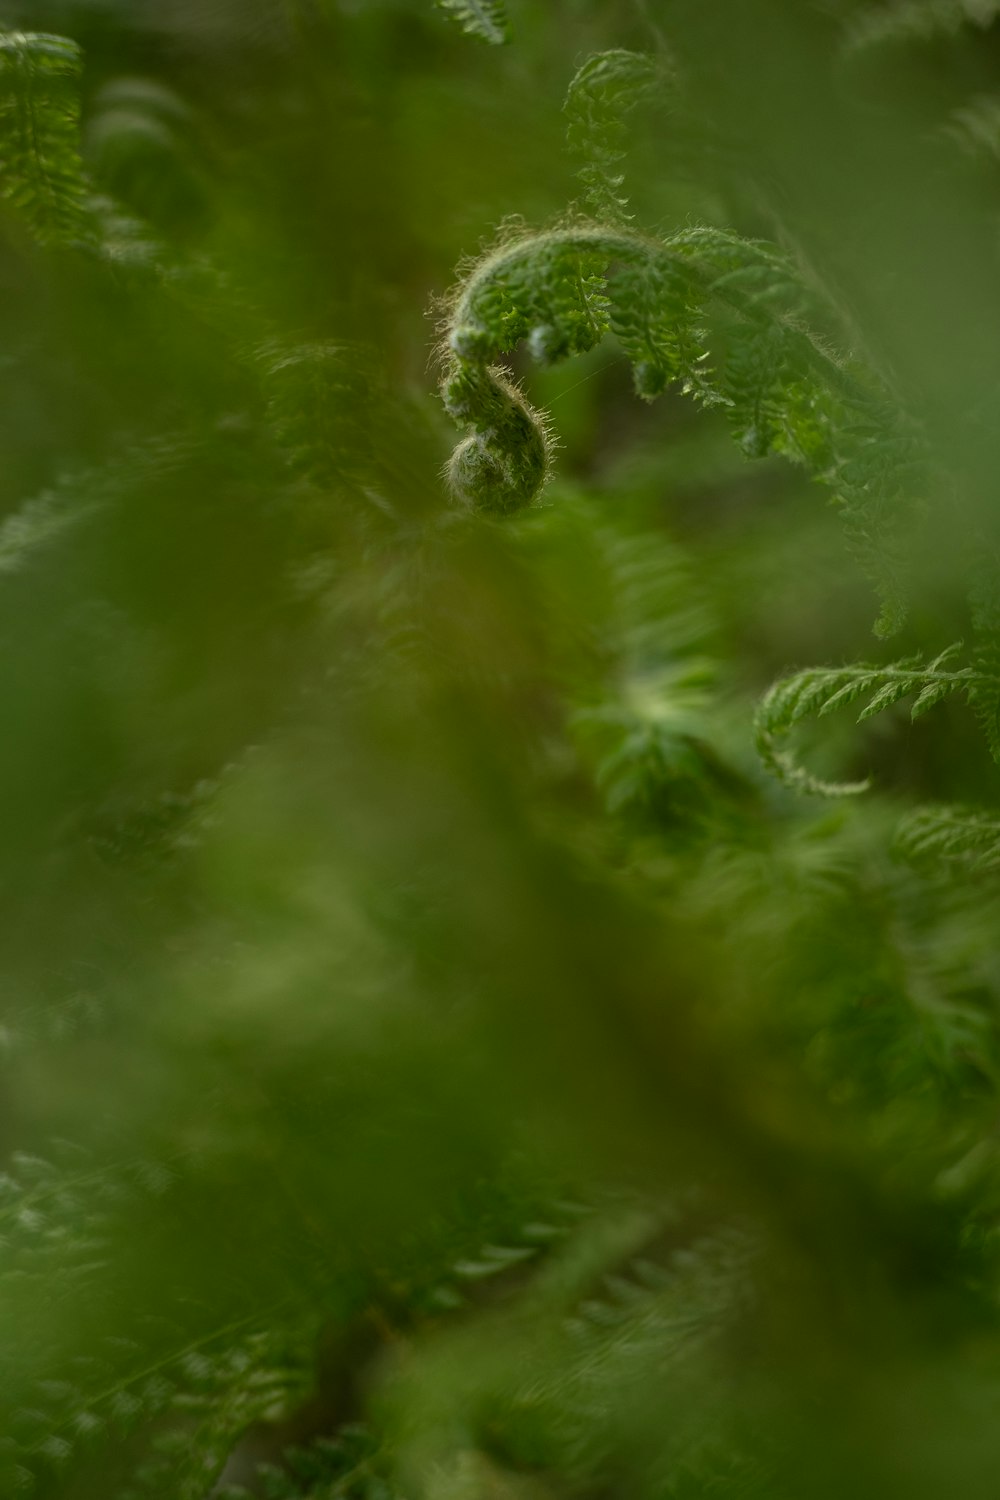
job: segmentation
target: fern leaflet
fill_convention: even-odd
[[[895,848],[901,856],[915,864],[943,861],[962,866],[976,873],[994,873],[1000,870],[1000,816],[981,809],[959,806],[919,806],[901,819],[896,831]]]
[[[844,48],[848,55],[864,52],[873,47],[932,41],[935,37],[954,35],[967,25],[986,30],[1000,12],[997,0],[895,0],[897,2],[863,10],[849,22]]]
[[[608,331],[614,331],[633,367],[637,395],[652,400],[673,382],[703,405],[723,407],[744,450],[759,457],[774,452],[808,468],[834,491],[855,550],[883,596],[879,634],[889,634],[905,617],[905,600],[899,556],[912,529],[912,501],[921,489],[922,449],[915,435],[867,370],[836,353],[828,331],[836,319],[776,247],[709,226],[686,229],[659,242],[628,227],[582,222],[533,234],[515,233],[474,265],[453,295],[448,311],[442,392],[446,408],[470,433],[453,454],[447,477],[454,494],[469,507],[502,517],[533,503],[548,480],[552,447],[545,418],[533,409],[495,361],[523,341],[544,364],[590,349]]]
[[[627,198],[621,191],[623,180],[619,166],[625,154],[626,116],[651,96],[663,80],[654,57],[617,48],[591,57],[579,69],[570,83],[563,109],[567,119],[567,139],[570,149],[584,160],[578,175],[584,186],[587,206],[596,216],[610,223],[625,223],[632,217],[627,211]]]
[[[756,746],[765,765],[786,784],[811,793],[829,796],[851,795],[867,790],[870,781],[835,783],[819,780],[797,763],[779,744],[795,725],[812,716],[820,717],[866,698],[858,717],[859,724],[903,700],[912,696],[911,718],[916,720],[947,696],[960,691],[974,705],[981,695],[998,689],[993,677],[973,667],[954,668],[953,664],[962,648],[962,642],[953,643],[925,666],[915,655],[884,666],[863,662],[838,668],[810,668],[775,683],[760,703],[755,719]]]
[[[0,35],[0,194],[19,212],[42,243],[66,243],[86,236],[85,188],[78,148],[79,105],[77,83],[81,67],[81,53],[76,43],[64,37],[42,33],[12,32]]]
[[[491,45],[503,45],[510,40],[509,24],[503,0],[437,0],[438,6],[452,16],[466,34],[475,36]]]

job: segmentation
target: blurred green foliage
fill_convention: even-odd
[[[422,0],[14,0],[0,11],[0,889],[0,1494],[50,1500],[405,1500],[780,1500],[993,1498],[1000,1453],[992,1415],[1000,1389],[1000,931],[998,459],[1000,8],[980,0],[567,0],[435,6]],[[443,476],[458,439],[487,455],[458,504]],[[443,330],[446,403],[434,392]]]

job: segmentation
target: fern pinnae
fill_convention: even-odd
[[[438,7],[451,16],[466,34],[476,37],[490,45],[503,45],[510,40],[510,27],[503,0],[437,0]]]
[[[712,370],[704,325],[706,310],[713,305],[729,323],[733,343],[751,340],[770,327],[788,355],[772,364],[772,374],[794,367],[795,380],[775,385],[772,448],[802,462],[838,475],[836,429],[854,411],[871,405],[865,385],[801,321],[808,297],[777,249],[709,227],[684,231],[661,241],[624,227],[583,221],[535,233],[514,234],[474,265],[451,299],[444,350],[443,398],[448,411],[471,430],[449,470],[453,492],[472,508],[503,515],[534,502],[548,475],[548,444],[542,417],[527,404],[495,362],[525,339],[534,354],[546,363],[589,350],[609,328],[617,333],[634,368],[637,393],[651,399],[673,381],[704,405],[734,406],[724,375]],[[803,444],[795,406],[807,390],[810,441]],[[523,462],[511,448],[515,440],[533,450]],[[536,430],[533,438],[526,437],[525,420]],[[753,423],[756,404],[745,419]]]
[[[1000,871],[1000,815],[990,810],[959,805],[918,806],[901,819],[895,834],[894,849],[900,857],[916,865],[944,863],[962,867],[974,874],[994,874]]]
[[[856,718],[860,724],[911,696],[911,720],[916,720],[949,695],[960,692],[973,707],[979,695],[1000,690],[998,680],[975,666],[955,667],[964,644],[960,641],[951,644],[925,665],[918,656],[911,656],[886,665],[859,663],[837,668],[811,668],[776,682],[760,702],[755,718],[755,739],[762,761],[781,781],[800,790],[827,796],[852,795],[869,789],[870,781],[835,783],[820,781],[799,765],[779,744],[797,724],[812,716],[819,718],[867,698]]]
[[[975,639],[974,662],[980,675],[969,696],[969,701],[985,737],[991,755],[995,762],[1000,763],[1000,634],[1000,589],[997,584],[998,558],[992,548],[983,548],[974,571],[968,599]]]
[[[79,101],[77,88],[81,67],[81,51],[74,41],[51,33],[0,32],[0,133],[3,142],[0,157],[0,194],[21,215],[41,243],[67,243],[87,238],[89,228],[85,185],[79,151]]]
[[[967,26],[986,31],[1000,11],[998,0],[894,0],[894,2],[863,8],[847,22],[842,51],[847,58],[863,55],[873,49],[929,42],[939,37],[956,35]]]
[[[583,159],[578,175],[584,187],[586,207],[605,223],[625,224],[631,221],[620,166],[625,154],[626,117],[668,82],[665,68],[651,55],[618,48],[592,55],[580,66],[570,83],[563,107],[567,120],[567,139],[570,150]]]

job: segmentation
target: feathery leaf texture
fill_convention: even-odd
[[[988,546],[981,553],[968,591],[968,601],[974,635],[974,661],[980,677],[970,695],[970,701],[985,737],[992,757],[1000,764],[1000,582],[1000,560]]]
[[[578,175],[584,186],[587,209],[603,222],[622,224],[633,218],[627,211],[627,198],[622,192],[623,179],[619,166],[624,158],[627,116],[659,90],[670,85],[664,67],[651,55],[616,49],[588,57],[571,80],[563,108],[567,118],[567,140],[570,150],[584,160]]]
[[[522,1454],[538,1473],[557,1473],[575,1489],[587,1489],[618,1462],[618,1423],[609,1414],[622,1413],[648,1359],[655,1359],[666,1379],[708,1357],[714,1340],[753,1298],[753,1275],[758,1248],[753,1236],[732,1224],[713,1225],[710,1230],[685,1224],[681,1214],[660,1214],[619,1203],[614,1214],[596,1214],[528,1281],[498,1330],[494,1308],[485,1307],[478,1321],[492,1337],[493,1358],[479,1365],[468,1360],[469,1339],[477,1324],[466,1321],[438,1343],[416,1350],[413,1365],[386,1397],[406,1413],[405,1433],[416,1454],[401,1453],[403,1468],[435,1475],[433,1485],[423,1493],[459,1495],[493,1492],[490,1477],[506,1493],[505,1477],[515,1482]],[[514,1459],[513,1470],[496,1469],[469,1447],[457,1451],[439,1419],[442,1403],[460,1432],[477,1433],[488,1413],[489,1450]],[[680,1450],[688,1463],[704,1462],[700,1440],[692,1433]],[[462,1471],[473,1461],[481,1483]]]
[[[252,1491],[241,1484],[225,1484],[215,1492],[218,1500],[251,1500],[254,1495],[264,1493],[268,1500],[395,1500],[399,1492],[391,1480],[391,1460],[379,1443],[379,1435],[363,1423],[349,1423],[340,1428],[334,1437],[321,1437],[306,1445],[286,1449],[281,1455],[281,1466],[269,1462],[258,1466]]]
[[[712,227],[691,228],[659,241],[622,226],[582,222],[531,234],[514,234],[473,264],[451,299],[447,320],[442,393],[446,409],[470,433],[453,454],[447,478],[454,495],[473,509],[503,517],[534,503],[550,474],[552,443],[547,423],[496,362],[523,340],[543,364],[589,350],[610,330],[632,363],[637,394],[650,401],[673,382],[702,404],[723,408],[744,451],[756,457],[776,452],[806,467],[835,492],[850,540],[883,596],[879,634],[891,634],[906,615],[901,559],[922,477],[922,449],[916,433],[890,402],[869,371],[835,352],[828,330],[837,326],[831,310],[801,279],[792,264],[776,247]]]
[[[357,345],[345,346],[319,342],[287,343],[269,339],[254,352],[260,369],[270,425],[277,443],[295,469],[317,479],[343,478],[356,469],[363,471],[371,462],[372,436],[360,418],[372,405],[373,384],[371,352]]]
[[[88,1464],[100,1453],[144,1433],[146,1449],[123,1495],[168,1495],[178,1500],[203,1500],[223,1467],[236,1439],[251,1423],[299,1398],[308,1379],[308,1365],[286,1359],[287,1329],[276,1339],[265,1328],[275,1309],[264,1308],[242,1321],[224,1321],[200,1336],[173,1319],[168,1287],[155,1316],[122,1334],[109,1319],[107,1335],[84,1354],[67,1362],[57,1334],[54,1349],[42,1332],[38,1309],[56,1294],[68,1305],[106,1306],[122,1213],[139,1211],[169,1191],[175,1175],[171,1165],[143,1158],[115,1169],[95,1166],[83,1149],[57,1141],[51,1157],[16,1155],[0,1181],[0,1297],[14,1338],[0,1360],[0,1385],[10,1432],[0,1449],[0,1482],[4,1493],[27,1493],[73,1463]]]
[[[852,795],[869,789],[869,781],[836,783],[822,781],[800,766],[779,744],[795,725],[810,717],[822,717],[835,710],[867,699],[856,720],[859,724],[906,698],[912,698],[911,717],[914,721],[952,693],[963,693],[968,703],[977,706],[985,697],[1000,690],[1000,686],[992,676],[974,666],[954,667],[964,643],[956,641],[925,665],[916,655],[885,665],[858,663],[837,668],[810,668],[776,682],[761,700],[755,719],[756,746],[765,765],[786,784],[807,792],[829,796]]]
[[[999,0],[894,0],[894,2],[860,10],[846,23],[845,52],[849,56],[863,53],[872,48],[928,41],[943,35],[953,35],[968,25],[985,31],[1000,13]]]
[[[474,36],[491,45],[503,45],[510,40],[509,22],[503,0],[437,0],[438,6],[452,17],[466,34]]]
[[[568,1224],[573,1205],[505,1209],[390,1287],[407,1332],[405,1358],[380,1366],[376,1418],[396,1400],[393,1382],[413,1384],[399,1434],[349,1425],[259,1474],[254,1487],[278,1500],[474,1500],[602,1493],[628,1483],[630,1423],[639,1393],[679,1414],[647,1491],[667,1499],[787,1493],[726,1429],[727,1401],[711,1404],[717,1345],[754,1346],[755,1237],[709,1213],[691,1228],[615,1200],[603,1221]],[[883,589],[885,633],[901,619],[905,590],[899,544],[922,479],[920,444],[872,374],[838,349],[837,320],[775,247],[709,227],[658,239],[630,230],[620,176],[622,119],[660,85],[651,61],[621,50],[592,60],[577,73],[566,108],[589,199],[604,221],[509,237],[470,271],[452,302],[444,402],[468,431],[450,466],[453,489],[471,508],[502,517],[531,505],[551,469],[551,431],[498,362],[522,340],[543,364],[585,351],[611,333],[633,365],[637,395],[650,401],[671,383],[725,416],[746,456],[781,455],[803,466],[834,493],[852,544]],[[149,1324],[120,1330],[121,1248],[151,1199],[171,1191],[171,1167],[147,1159],[110,1171],[16,1155],[0,1180],[0,1407],[11,1408],[10,1437],[0,1438],[0,1493],[81,1494],[79,1480],[107,1461],[110,1500],[222,1500],[229,1461],[252,1425],[283,1420],[311,1395],[320,1295],[313,1287],[229,1321],[210,1306],[178,1311],[172,1287],[151,1284]],[[741,971],[768,972],[767,997],[803,995],[815,1062],[839,1088],[865,1058],[886,1095],[927,1094],[971,1060],[986,1073],[996,1006],[968,1002],[964,936],[951,973],[939,974],[922,947],[921,925],[876,912],[870,951],[855,944],[831,986],[807,967],[818,934],[871,903],[848,844],[809,836],[783,845],[784,887],[755,839],[716,839],[714,824],[706,864],[718,928],[756,935],[740,954]],[[702,730],[702,705],[712,678],[702,606],[686,593],[659,534],[623,535],[598,522],[593,531],[617,598],[617,625],[598,642],[617,670],[614,687],[575,719],[611,747],[595,775],[611,812],[635,814],[641,837],[667,819],[672,837],[732,804],[743,818],[745,788]],[[298,494],[370,483],[378,425],[364,421],[378,394],[358,345],[264,334],[255,325],[243,358],[259,381],[263,425],[285,483]],[[757,718],[763,760],[794,787],[840,795],[863,787],[820,783],[788,757],[782,740],[799,722],[853,704],[861,722],[909,698],[914,719],[955,693],[971,706],[1000,762],[1000,594],[986,575],[971,596],[974,642],[964,667],[957,642],[933,658],[804,671],[771,688]],[[169,434],[89,474],[68,476],[0,525],[0,585],[75,543],[75,528],[179,455],[182,437]],[[150,849],[161,866],[215,783],[198,783],[192,793],[161,792],[113,805],[91,841],[107,867]],[[985,810],[919,807],[900,829],[899,853],[991,873],[1000,868],[1000,817]],[[65,193],[38,172],[60,155],[51,142],[7,195],[45,241],[76,240],[86,227],[84,185],[67,164]],[[45,47],[6,39],[12,55],[40,70],[38,91],[6,118],[22,130],[29,102],[43,142],[57,117],[45,102]],[[438,1472],[426,1488],[395,1484],[398,1449],[441,1433]],[[158,262],[163,250],[122,220],[101,249],[121,266]],[[464,28],[494,44],[506,38],[502,6],[442,1]],[[220,299],[225,279],[202,264],[177,269],[172,286]],[[0,1034],[8,1052],[48,1037],[36,1005],[32,1020]],[[783,889],[800,895],[816,926],[792,943]],[[65,1356],[76,1310],[98,1331],[77,1360]],[[87,996],[58,1018],[59,1037],[93,1022]],[[412,558],[394,532],[399,559],[379,584],[390,595]],[[853,1027],[840,1059],[816,1059],[839,1025]],[[64,126],[75,141],[75,70],[67,65]],[[910,892],[914,873],[896,868],[877,889],[891,909],[895,878]],[[394,598],[382,608],[391,629],[413,628]],[[365,658],[388,658],[357,630]],[[838,993],[847,1017],[823,1018]]]
[[[894,843],[897,853],[912,863],[922,865],[943,862],[964,867],[971,872],[995,874],[1000,870],[1000,813],[957,805],[921,805],[905,815],[897,826]]]
[[[9,32],[0,34],[0,194],[14,207],[42,243],[68,243],[87,237],[86,189],[79,153],[79,110],[78,83],[82,57],[76,43],[64,37],[42,33]]]

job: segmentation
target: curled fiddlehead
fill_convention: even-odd
[[[446,473],[451,492],[472,508],[504,516],[532,503],[549,476],[550,436],[544,418],[529,405],[516,385],[497,367],[477,367],[473,362],[456,359],[455,368],[444,386],[444,400],[451,415],[472,425],[473,431],[454,449]]]
[[[544,365],[588,350],[611,331],[633,366],[636,394],[651,401],[673,382],[703,404],[725,407],[739,442],[754,457],[775,451],[803,464],[836,487],[847,513],[871,495],[870,478],[857,451],[857,434],[883,417],[872,385],[811,330],[830,322],[830,314],[801,283],[790,263],[774,247],[715,228],[687,229],[661,241],[624,227],[583,221],[535,233],[516,233],[472,266],[449,303],[443,353],[443,399],[448,412],[469,430],[449,465],[448,480],[455,495],[472,509],[507,515],[535,501],[549,473],[552,444],[546,422],[497,362],[521,343]]]

